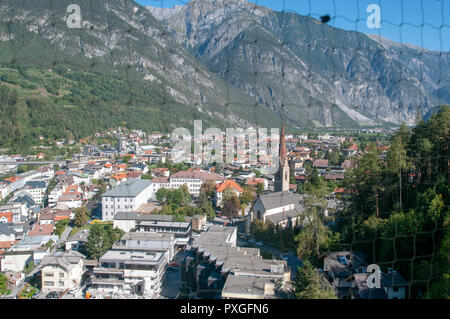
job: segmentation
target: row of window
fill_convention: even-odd
[[[44,284],[44,286],[55,286],[55,283],[52,281],[45,281]],[[64,287],[65,285],[66,284],[62,281],[59,281],[59,287]]]
[[[44,276],[47,277],[54,277],[54,273],[44,273]],[[66,275],[64,273],[60,272],[59,275],[60,278],[62,278]]]
[[[124,205],[124,208],[127,209],[131,209],[134,207],[131,205]],[[121,206],[119,205],[117,205],[117,209],[121,209]],[[108,205],[105,205],[105,209],[109,208],[108,207]],[[112,204],[110,208],[114,208],[114,204],[113,206]]]
[[[133,198],[122,198],[118,197],[117,199],[116,197],[116,203],[117,201],[121,201],[128,202],[126,201],[132,202],[133,200]],[[105,197],[105,199],[104,197],[105,201],[114,201],[114,199],[112,198]]]

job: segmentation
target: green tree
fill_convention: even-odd
[[[297,274],[294,284],[294,293],[297,299],[337,299],[335,292],[330,284],[323,275],[318,273],[317,269],[307,260],[303,260],[303,267],[298,267]]]
[[[87,223],[89,219],[88,212],[86,208],[87,207],[81,206],[83,207],[75,208],[74,211],[75,213],[74,222],[77,227],[81,227]]]
[[[234,192],[233,191],[230,195],[226,196],[225,191],[224,194],[223,206],[221,211],[224,216],[226,216],[231,219],[237,216],[241,207],[240,202],[238,198]]]

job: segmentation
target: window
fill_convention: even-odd
[[[44,286],[54,286],[54,282],[52,281],[45,281],[44,284]]]
[[[45,273],[45,276],[48,277],[52,277],[55,275],[52,273]]]
[[[59,275],[60,278],[63,278],[65,274],[62,272],[60,272]]]
[[[63,281],[59,281],[59,285],[60,287],[64,287],[65,283]]]

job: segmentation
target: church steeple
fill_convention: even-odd
[[[279,155],[280,163],[283,164],[285,163],[287,156],[287,152],[285,138],[285,130],[284,121],[282,121],[281,130],[280,140],[279,151]]]
[[[289,171],[289,167],[287,157],[287,151],[285,137],[285,128],[284,121],[282,121],[280,138],[279,151],[279,166],[278,171],[275,177],[275,192],[280,192],[289,191],[289,180],[290,180],[289,176],[290,172]]]

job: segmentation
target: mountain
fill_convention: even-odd
[[[76,2],[81,8],[82,28],[68,28],[66,20],[70,13],[65,12],[73,1],[67,0],[50,1],[44,0],[0,0],[0,85],[7,88],[18,96],[15,106],[8,105],[9,111],[3,106],[3,124],[14,129],[19,140],[43,135],[57,137],[46,128],[55,124],[49,123],[51,118],[60,119],[58,126],[68,126],[58,132],[57,136],[72,133],[78,127],[71,122],[75,120],[85,128],[76,136],[123,122],[148,130],[160,130],[168,132],[181,125],[192,125],[194,119],[201,119],[212,125],[229,126],[244,126],[257,125],[267,127],[279,126],[279,119],[275,113],[269,112],[252,97],[231,85],[212,72],[177,42],[145,8],[130,0],[81,0]],[[48,122],[39,123],[45,127],[38,128],[31,114],[38,103],[48,116]]]
[[[314,19],[292,13],[281,13],[240,0],[193,0],[185,5],[167,9],[143,7],[132,0],[78,0],[82,18],[82,28],[69,28],[67,24],[69,0],[0,0],[0,144],[4,147],[30,146],[41,138],[49,142],[66,137],[80,138],[98,131],[121,125],[142,130],[170,132],[177,127],[191,128],[195,119],[204,120],[204,127],[279,127],[281,117],[292,127],[319,127],[323,126],[356,127],[363,125],[382,125],[404,121],[412,123],[418,109],[424,116],[442,104],[450,102],[449,53],[424,50],[410,45],[403,46],[386,39],[333,28]]]
[[[334,28],[309,17],[287,12],[281,13],[241,0],[192,0],[184,6],[178,6],[172,9],[146,7],[167,29],[183,47],[222,79],[252,96],[269,109],[290,120],[292,125],[344,126],[373,125],[384,121],[398,123],[403,121],[412,125],[418,111],[423,115],[436,106],[450,102],[449,96],[450,52],[435,52],[409,45],[404,45],[376,36]]]

